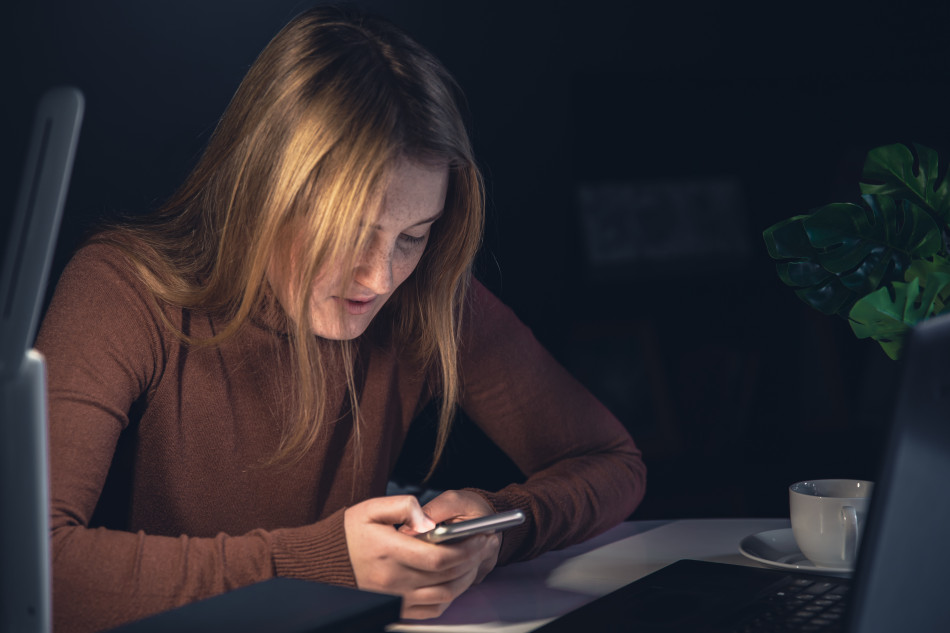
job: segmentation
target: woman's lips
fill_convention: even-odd
[[[362,299],[358,298],[354,299],[346,298],[334,297],[335,301],[342,302],[347,312],[352,315],[360,315],[365,314],[371,310],[376,297]]]

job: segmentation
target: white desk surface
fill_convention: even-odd
[[[790,527],[788,519],[709,519],[638,521],[626,522],[589,541],[563,550],[550,552],[536,559],[495,569],[484,582],[471,588],[451,605],[440,618],[422,621],[407,621],[388,627],[386,631],[429,633],[523,633],[536,629],[553,619],[681,558],[689,558],[755,566],[762,566],[744,557],[738,550],[739,542],[746,536],[762,531]]]

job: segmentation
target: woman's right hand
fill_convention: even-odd
[[[399,595],[403,597],[402,618],[425,619],[439,616],[454,599],[474,583],[487,548],[492,546],[488,535],[477,535],[454,544],[433,545],[423,541],[410,534],[398,531],[397,526],[402,525],[417,533],[433,529],[436,525],[423,511],[416,498],[412,496],[394,496],[369,499],[347,509],[344,514],[344,526],[348,551],[359,589]]]

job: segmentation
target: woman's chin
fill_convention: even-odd
[[[312,323],[312,330],[315,335],[321,338],[329,340],[352,340],[362,335],[368,327],[372,317],[356,319],[352,318],[345,318],[332,324],[327,324],[326,322]]]

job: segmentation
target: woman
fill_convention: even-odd
[[[152,217],[104,230],[77,252],[61,278],[36,345],[47,357],[49,375],[54,616],[56,630],[94,631],[281,574],[402,595],[404,618],[433,618],[495,566],[587,539],[629,516],[643,495],[645,475],[639,452],[623,427],[548,355],[515,316],[470,275],[483,224],[483,189],[457,105],[458,90],[445,69],[416,43],[384,21],[318,8],[293,19],[267,46],[240,86],[196,168],[175,196]],[[495,492],[471,489],[445,492],[421,508],[414,496],[383,496],[410,422],[435,397],[441,402],[436,461],[459,405],[516,462],[528,479]],[[483,535],[450,545],[431,545],[411,536],[442,523],[516,508],[525,510],[527,521],[501,535]]]

